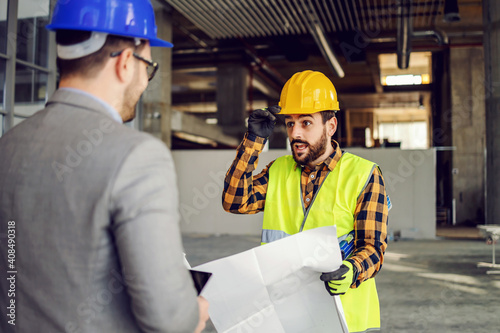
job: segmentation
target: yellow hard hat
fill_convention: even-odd
[[[295,73],[286,83],[281,92],[279,106],[282,108],[280,114],[309,114],[327,110],[331,110],[335,111],[339,110],[339,104],[335,87],[332,83],[323,73],[310,70]]]

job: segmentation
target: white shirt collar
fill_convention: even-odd
[[[100,103],[110,115],[113,119],[120,123],[124,123],[119,113],[110,105],[106,102],[99,98],[89,93],[79,89],[73,88],[65,87],[63,88],[59,88],[59,90],[65,90],[80,94],[92,99]]]

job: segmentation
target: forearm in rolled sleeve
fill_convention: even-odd
[[[387,245],[387,229],[388,213],[387,200],[384,182],[382,175],[376,167],[368,184],[358,200],[355,216],[354,226],[355,234],[355,249],[352,257],[348,260],[357,267],[358,275],[355,284],[351,287],[357,287],[364,281],[375,276],[380,269],[383,263],[384,255]]]
[[[141,144],[133,150],[124,162],[116,178],[112,193],[113,212],[113,231],[124,275],[127,276],[127,291],[131,297],[133,312],[141,329],[145,332],[193,332],[197,325],[199,317],[196,293],[190,275],[183,263],[183,249],[179,226],[178,197],[173,161],[169,151],[160,141],[152,140]]]

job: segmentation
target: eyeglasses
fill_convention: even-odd
[[[147,65],[148,80],[151,81],[154,77],[159,67],[159,63],[151,61],[147,59],[146,59],[134,52],[133,55],[135,58],[140,60],[146,63],[148,66]],[[112,52],[109,57],[116,57],[120,55],[125,50],[121,50],[121,51]]]

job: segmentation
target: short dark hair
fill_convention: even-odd
[[[81,75],[85,77],[90,77],[94,75],[103,68],[111,53],[129,47],[137,48],[136,47],[134,39],[115,35],[108,35],[104,46],[96,52],[78,59],[65,59],[57,58],[57,65],[59,72],[61,78],[74,75]],[[65,30],[56,30],[56,43],[62,45],[71,45],[79,43],[89,39],[91,35],[91,31]],[[143,47],[145,43],[141,43],[138,48]]]
[[[320,111],[322,118],[323,124],[326,124],[327,121],[336,116],[336,111],[330,110]]]

